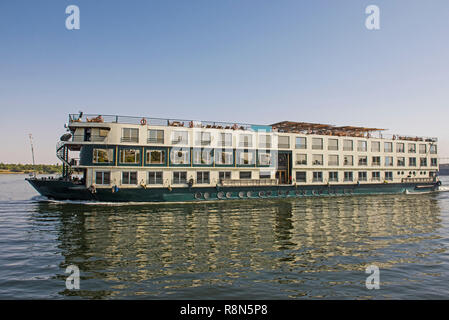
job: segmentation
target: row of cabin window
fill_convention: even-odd
[[[296,182],[307,182],[307,171],[296,171]],[[327,182],[339,182],[339,172],[333,171],[328,172],[328,177]],[[351,171],[344,171],[343,174],[343,182],[350,182],[354,181],[354,173]],[[312,172],[312,182],[323,182],[323,172]],[[364,171],[360,171],[358,174],[358,181],[368,181],[368,173]],[[371,172],[371,181],[381,181],[381,172]],[[384,180],[393,180],[393,172],[384,172]]]
[[[296,158],[295,165],[308,165],[308,159],[307,154],[296,154]],[[339,155],[328,155],[328,166],[340,166]],[[312,165],[324,165],[324,158],[322,154],[318,155],[314,154],[312,157]],[[354,166],[354,156],[350,155],[343,155],[343,165],[348,166]],[[358,166],[368,166],[368,156],[358,156]],[[381,166],[381,156],[372,156],[371,166]],[[385,166],[394,166],[394,157],[390,156],[386,156],[384,160]],[[406,157],[397,157],[397,166],[406,166]],[[409,157],[409,166],[416,166],[416,157]],[[420,157],[420,166],[427,166],[427,157]],[[437,166],[437,158],[431,158],[430,166]]]
[[[323,150],[323,138],[318,138],[296,137],[295,144],[295,149],[307,149],[308,139],[312,139],[312,149],[317,150]],[[122,128],[122,142],[139,142],[139,129],[135,128]],[[172,131],[171,144],[189,144],[189,131]],[[149,143],[164,144],[164,130],[154,129],[149,129],[147,141]],[[212,140],[210,132],[196,132],[195,141],[195,145],[210,146]],[[253,147],[253,134],[239,134],[239,147]],[[259,134],[259,148],[271,148],[272,144],[272,136],[265,134]],[[219,133],[220,138],[218,145],[223,146],[232,146],[232,133]],[[278,148],[290,148],[290,136],[278,136]],[[357,140],[357,152],[368,152],[368,141],[364,140]],[[339,139],[328,138],[328,150],[339,150]],[[354,151],[354,140],[343,139],[343,151]],[[371,152],[381,152],[381,141],[371,141]],[[393,152],[393,142],[384,142],[384,152]],[[405,143],[399,142],[396,145],[396,152],[401,153],[405,153]],[[407,143],[408,153],[416,153],[416,143]],[[423,154],[427,153],[427,144],[419,144],[419,153]],[[437,154],[437,146],[432,144],[429,148],[429,152],[432,154]]]
[[[121,183],[123,185],[138,185],[137,171],[123,171]],[[95,184],[102,185],[109,185],[111,181],[110,178],[111,176],[110,171],[95,171]],[[150,171],[148,174],[148,178],[146,183],[152,185],[163,184],[163,171]],[[187,171],[174,171],[172,174],[172,184],[183,184],[187,183]],[[210,184],[210,171],[196,171],[196,179],[195,183],[200,184]],[[252,171],[242,171],[238,173],[240,179],[252,179]],[[231,171],[219,171],[219,180],[227,179],[231,179]],[[259,179],[267,179],[271,178],[271,172],[259,172]]]
[[[233,150],[219,150],[193,149],[193,164],[203,164],[212,165],[215,158],[215,164],[234,165],[234,154]],[[123,164],[139,164],[141,160],[141,149],[120,149],[119,156],[119,162]],[[170,164],[190,164],[190,148],[171,149],[170,160]],[[107,149],[93,148],[93,163],[113,163],[113,149]],[[146,150],[145,164],[166,164],[166,150]],[[255,165],[255,152],[238,150],[237,153],[237,164],[242,165]],[[273,156],[270,152],[258,152],[258,163],[261,165],[271,165]],[[213,152],[216,156],[213,157]]]

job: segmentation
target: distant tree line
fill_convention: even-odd
[[[39,164],[35,165],[29,164],[8,164],[0,163],[0,171],[4,171],[22,173],[30,173],[34,172],[38,173],[51,174],[61,173],[62,171],[62,166],[60,165],[53,165]]]

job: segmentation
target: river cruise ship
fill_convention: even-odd
[[[268,125],[262,125],[107,115],[85,115],[81,114],[69,114],[69,121],[66,125],[68,132],[62,136],[56,147],[56,153],[63,165],[63,173],[61,178],[28,178],[29,183],[41,194],[51,199],[64,200],[89,200],[105,202],[172,202],[285,198],[297,197],[342,196],[366,194],[417,193],[437,190],[441,183],[438,179],[438,151],[436,138],[395,135],[384,135],[383,129],[285,121]]]

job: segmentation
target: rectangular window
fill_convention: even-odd
[[[438,166],[438,163],[437,158],[431,158],[431,166],[434,167]]]
[[[431,144],[430,147],[430,154],[437,154],[437,145]]]
[[[296,154],[296,165],[307,165],[307,154]]]
[[[95,184],[100,185],[109,185],[110,183],[110,171],[96,171],[95,174]]]
[[[161,171],[150,171],[148,174],[148,184],[153,184],[151,185],[158,184],[163,184],[163,172]]]
[[[358,181],[367,181],[367,172],[358,172]]]
[[[328,150],[337,151],[338,149],[338,139],[328,139]]]
[[[211,143],[211,133],[209,132],[196,132],[195,137],[195,145],[202,146],[209,146]]]
[[[416,158],[414,157],[410,157],[409,160],[409,166],[411,166],[415,167],[416,165]]]
[[[137,183],[137,173],[136,171],[130,172],[125,171],[123,172],[122,173],[122,184],[131,185],[136,185]]]
[[[328,165],[331,166],[338,166],[339,164],[339,156],[337,155],[328,155]]]
[[[397,143],[396,146],[396,151],[399,153],[404,153],[405,151],[405,147],[404,143]]]
[[[344,155],[344,165],[347,166],[352,166],[353,164],[353,156],[351,155]]]
[[[148,164],[165,164],[165,157],[166,151],[164,150],[147,150],[146,153],[146,159],[145,163]]]
[[[149,130],[148,131],[148,136],[147,143],[158,144],[163,144],[164,142],[164,130],[161,130],[151,129]]]
[[[312,161],[313,165],[323,165],[323,155],[318,155],[314,154],[313,156],[312,154]]]
[[[240,179],[251,179],[252,172],[250,171],[242,171],[238,173],[240,174],[239,175]]]
[[[296,137],[295,148],[298,149],[307,149],[307,138],[305,137]]]
[[[352,181],[353,181],[353,172],[344,172],[344,180],[345,182]]]
[[[220,133],[220,139],[218,145],[223,147],[226,146],[232,146],[232,134],[230,133]]]
[[[190,164],[190,149],[188,148],[172,148],[170,154],[170,160],[171,164],[184,164],[182,165]]]
[[[313,182],[321,182],[323,181],[323,177],[322,172],[313,172]]]
[[[393,172],[385,172],[385,180],[390,181],[394,180],[393,179]]]
[[[372,141],[371,144],[371,152],[380,152],[380,142],[376,141]]]
[[[232,150],[220,149],[216,149],[215,152],[215,160],[216,164],[223,165],[231,165],[235,162],[233,160],[234,154]]]
[[[260,134],[259,137],[259,148],[271,148],[271,135],[264,134]]]
[[[344,140],[343,143],[343,150],[346,151],[353,151],[353,141],[351,140]]]
[[[416,153],[416,144],[412,143],[409,143],[408,146],[408,152],[411,153]]]
[[[248,134],[240,134],[239,139],[239,147],[252,147],[252,135]]]
[[[375,166],[380,166],[381,164],[381,157],[379,156],[373,156],[372,159],[372,165]]]
[[[231,179],[231,172],[229,171],[220,171],[219,174],[219,180],[230,179]]]
[[[192,154],[193,160],[193,164],[202,165],[211,165],[213,161],[210,149],[193,149],[193,156]]]
[[[403,166],[401,167],[405,166],[405,157],[398,157],[397,160],[397,166]]]
[[[375,181],[380,181],[380,172],[372,172],[372,180]]]
[[[197,179],[196,183],[201,184],[209,184],[210,182],[210,175],[208,171],[198,171],[197,174]]]
[[[270,152],[260,152],[258,153],[259,159],[259,165],[262,165],[267,166],[271,165],[271,156]]]
[[[312,138],[312,149],[317,150],[322,150],[323,148],[323,139],[321,138]]]
[[[394,162],[393,157],[387,156],[385,158],[385,166],[393,166],[394,164]]]
[[[427,158],[423,157],[421,157],[420,160],[420,166],[427,166]]]
[[[296,174],[296,182],[306,182],[306,172],[304,171],[297,171]]]
[[[104,149],[94,148],[93,151],[93,163],[112,163],[113,161],[113,154],[114,150],[112,149]]]
[[[173,173],[173,184],[183,184],[187,183],[187,172],[183,171],[181,172],[176,171],[174,172]]]
[[[254,156],[253,152],[247,151],[243,151],[243,150],[238,152],[239,157],[238,158],[238,164],[241,165],[253,165],[254,163]]]
[[[420,144],[419,147],[419,153],[422,154],[426,154],[427,147],[426,149],[426,144]]]
[[[139,141],[139,129],[137,128],[122,128],[122,135],[121,142],[133,142],[138,143]]]
[[[140,149],[134,149],[128,148],[130,149],[120,149],[120,163],[125,164],[139,164],[140,162]]]
[[[367,141],[359,140],[358,143],[358,149],[356,149],[360,152],[366,152],[367,150]]]
[[[338,172],[329,172],[329,177],[328,181],[331,182],[338,182]]]
[[[189,143],[188,139],[189,141],[188,131],[173,131],[172,134],[172,144],[177,145],[175,144],[186,145]]]
[[[290,148],[289,137],[290,136],[278,136],[278,148],[287,149],[289,149]]]
[[[384,152],[393,152],[392,142],[385,142],[384,145]]]
[[[361,166],[367,166],[367,156],[359,156],[358,159],[358,165]]]
[[[261,171],[259,174],[259,179],[270,179],[271,177],[271,172],[268,171],[264,172]]]

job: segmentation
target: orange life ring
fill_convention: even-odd
[[[140,122],[141,125],[146,125],[147,124],[147,120],[144,118],[142,118]]]

